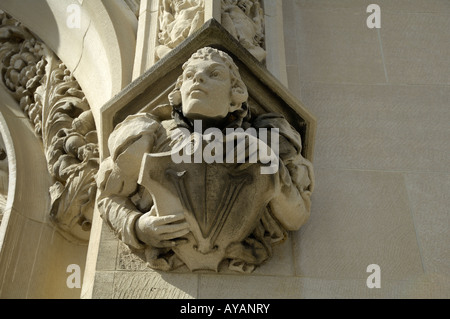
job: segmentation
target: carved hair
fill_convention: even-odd
[[[209,47],[205,47],[200,49],[190,57],[188,61],[182,66],[183,72],[191,62],[196,59],[209,60],[217,59],[223,62],[229,68],[231,79],[231,103],[230,107],[237,107],[237,111],[233,112],[234,117],[237,119],[244,119],[249,114],[248,105],[247,107],[248,92],[247,88],[240,75],[238,68],[230,56],[225,52]],[[176,112],[181,109],[182,100],[181,95],[181,87],[183,83],[183,74],[178,79],[174,90],[169,95],[169,102]]]

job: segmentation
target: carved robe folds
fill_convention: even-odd
[[[240,170],[239,164],[200,163],[192,164],[175,164],[169,155],[174,143],[172,132],[183,123],[176,119],[160,122],[151,115],[146,113],[130,116],[116,127],[109,139],[110,157],[101,164],[98,180],[100,193],[99,206],[103,217],[123,242],[136,252],[145,255],[149,267],[169,271],[185,264],[191,271],[200,270],[219,271],[220,264],[229,261],[229,269],[242,272],[251,272],[271,256],[273,244],[284,241],[288,231],[298,229],[309,217],[310,197],[313,186],[313,172],[311,164],[301,156],[301,137],[283,117],[273,114],[263,115],[241,125],[245,127],[266,128],[278,127],[280,131],[280,166],[277,174],[265,175],[260,174],[260,164],[251,164]],[[184,237],[188,241],[173,248],[156,248],[142,243],[136,236],[136,220],[146,212],[160,216],[183,212],[191,232]]]

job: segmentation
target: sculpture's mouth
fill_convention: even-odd
[[[192,94],[194,94],[200,93],[207,94],[207,92],[199,86],[196,86],[194,85],[189,92],[190,96]]]

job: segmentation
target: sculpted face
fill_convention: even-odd
[[[185,69],[183,75],[183,83],[181,87],[182,109],[184,116],[192,120],[199,119],[206,119],[219,120],[224,118],[231,112],[231,89],[232,87],[230,71],[226,64],[218,59],[197,59],[190,62]]]

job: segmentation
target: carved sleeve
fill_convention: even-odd
[[[141,249],[145,247],[137,238],[135,232],[135,221],[145,212],[141,212],[132,202],[131,197],[139,191],[139,187],[137,182],[142,159],[145,153],[151,152],[160,124],[147,114],[140,114],[128,118],[118,126],[109,138],[108,145],[111,156],[101,163],[97,179],[97,183],[99,191],[98,206],[102,217],[124,243],[136,249]]]
[[[302,148],[301,137],[299,133],[280,115],[272,114],[267,114],[257,118],[254,125],[258,127],[275,128],[279,128],[280,138],[279,143],[279,152],[280,162],[278,174],[280,185],[279,191],[269,204],[271,211],[280,224],[288,231],[297,230],[306,222],[310,214],[311,201],[310,199],[314,186],[314,176],[313,167],[311,163],[301,155]]]

